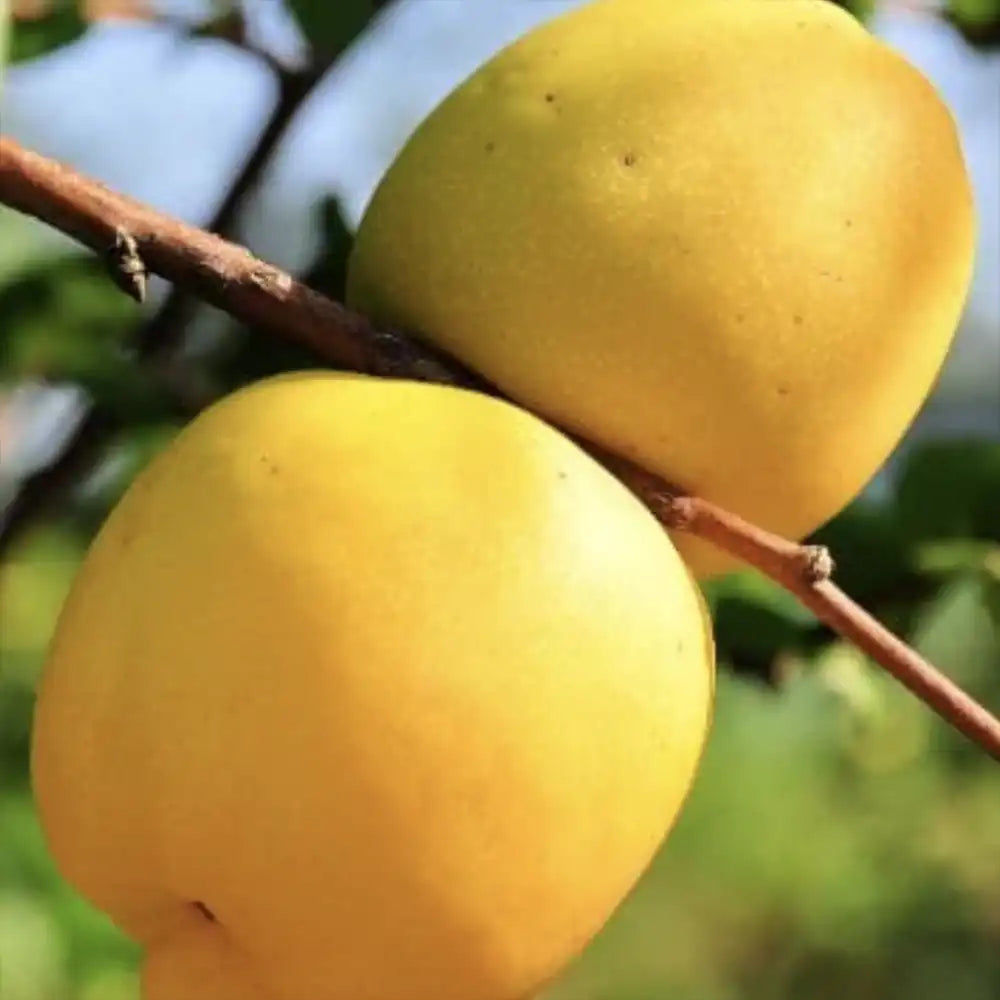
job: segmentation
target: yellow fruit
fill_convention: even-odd
[[[419,127],[381,182],[362,222],[350,266],[348,300],[377,318],[418,332],[476,368],[523,405],[772,530],[800,539],[854,498],[891,451],[929,391],[949,346],[968,286],[974,244],[970,186],[950,114],[927,79],[838,8],[821,0],[603,0],[573,10],[528,34],[479,69]],[[728,566],[701,544],[677,541],[700,574]]]
[[[40,688],[33,748],[34,788],[51,851],[68,879],[148,949],[146,1000],[512,1000],[530,993],[583,947],[638,878],[683,804],[706,736],[714,679],[710,626],[694,582],[664,532],[624,487],[558,432],[511,405],[455,389],[321,373],[271,379],[229,397],[200,416],[139,476],[95,540],[64,609]]]
[[[235,942],[227,940],[228,930],[218,925],[205,926],[203,917],[195,910],[188,915],[188,928],[178,927],[151,949],[143,970],[142,983],[142,1000],[268,1000],[268,996],[254,980],[253,962]]]

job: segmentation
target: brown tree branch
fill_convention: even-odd
[[[362,372],[458,385],[500,395],[494,387],[441,353],[397,332],[378,330],[361,316],[310,289],[236,245],[167,216],[107,188],[7,139],[0,138],[0,201],[56,227],[103,255],[124,232],[133,238],[147,269],[189,287],[236,318],[307,346],[334,365]],[[822,621],[855,643],[962,733],[1000,761],[1000,721],[846,596],[828,579],[833,566],[825,549],[799,545],[773,535],[700,498],[683,495],[655,475],[590,444],[585,446],[636,494],[667,529],[688,531],[739,557],[794,593]]]
[[[53,507],[100,459],[120,428],[118,421],[90,402],[79,416],[58,457],[48,466],[33,473],[21,484],[14,497],[0,513],[0,558],[30,522]],[[278,83],[278,96],[258,137],[206,228],[213,233],[227,233],[233,229],[243,205],[255,190],[273,154],[295,116],[324,75],[326,66],[293,71],[268,61]],[[139,359],[161,368],[176,351],[201,301],[181,283],[175,283],[157,309],[147,318],[139,322],[128,338]],[[131,232],[120,228],[106,249],[108,265],[117,283],[131,296],[142,303],[145,295],[146,278],[145,265]]]

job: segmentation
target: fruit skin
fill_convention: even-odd
[[[212,981],[211,1000],[510,1000],[530,994],[585,945],[641,874],[682,805],[705,740],[714,689],[711,630],[697,588],[667,536],[629,492],[567,439],[523,410],[476,394],[428,385],[319,373],[275,378],[236,393],[199,416],[135,481],[92,545],[61,617],[40,687],[33,744],[33,785],[50,848],[66,878],[148,948],[147,1000],[198,1000]],[[218,923],[199,915],[194,900],[210,908]]]
[[[142,1000],[269,1000],[258,983],[253,982],[252,963],[233,942],[227,939],[225,931],[219,927],[206,926],[197,913],[189,915],[187,928],[178,928],[167,938],[150,951],[142,976]]]
[[[928,80],[840,9],[821,0],[599,0],[548,22],[505,49],[450,95],[417,129],[381,182],[362,220],[349,268],[348,301],[379,320],[419,332],[484,374],[522,404],[773,531],[801,539],[851,500],[884,461],[925,399],[949,348],[970,281],[974,223],[970,187],[952,118]],[[733,566],[730,560],[683,536],[676,542],[700,576]]]

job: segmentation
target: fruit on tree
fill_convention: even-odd
[[[587,943],[641,874],[682,807],[705,740],[714,688],[711,626],[690,572],[651,515],[619,482],[558,431],[513,405],[457,389],[328,373],[280,376],[241,390],[202,413],[140,474],[99,532],[64,607],[40,686],[33,741],[33,782],[47,841],[65,877],[147,949],[145,1000],[513,1000],[530,994]]]
[[[348,300],[376,318],[418,332],[474,367],[530,409],[769,529],[800,539],[853,499],[891,451],[932,387],[953,336],[970,280],[974,222],[970,188],[952,117],[931,85],[913,66],[865,31],[847,12],[823,0],[597,0],[546,23],[502,51],[454,91],[417,129],[379,184],[360,226],[349,270]],[[696,541],[677,540],[699,575],[728,565]]]

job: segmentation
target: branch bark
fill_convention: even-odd
[[[238,319],[303,344],[334,365],[374,375],[408,378],[470,388],[500,396],[494,386],[448,357],[399,332],[377,329],[365,318],[309,288],[235,244],[167,216],[6,139],[0,137],[0,201],[65,232],[102,255],[126,234],[133,239],[147,269],[188,287]],[[857,645],[959,731],[1000,761],[1000,721],[843,593],[829,579],[833,564],[824,548],[800,545],[773,535],[700,498],[684,495],[654,474],[588,443],[580,442],[635,493],[668,530],[690,532],[735,555],[795,594],[819,619]]]

